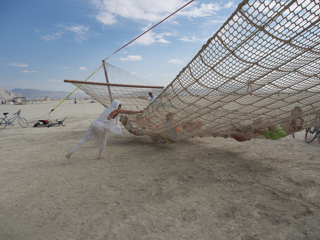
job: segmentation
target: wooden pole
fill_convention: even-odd
[[[106,82],[109,83],[108,74],[107,73],[105,60],[102,60],[104,71],[106,79]],[[108,85],[108,89],[110,100],[111,104],[113,100],[113,98],[112,97],[110,85]]]
[[[76,80],[69,80],[65,79],[64,82],[67,83],[82,84],[87,85],[85,84],[92,85],[97,85],[108,86],[121,87],[138,88],[149,88],[160,89],[164,89],[164,86],[159,86],[141,85],[136,85],[118,84],[110,83],[92,82],[88,82]]]

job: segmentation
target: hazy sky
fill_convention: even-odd
[[[109,56],[121,47],[190,1],[174,0],[14,0],[2,2],[0,10],[0,87],[9,90],[16,88],[29,88],[58,91],[72,91],[75,87],[62,81],[65,79],[77,79],[81,76],[88,76],[101,65],[101,61]],[[192,3],[177,14],[158,26],[148,33],[109,58],[107,62],[159,85],[168,85],[186,64],[192,59],[202,46],[219,28],[236,9],[241,0],[227,1],[223,0],[219,1],[214,0],[202,1],[198,0]]]

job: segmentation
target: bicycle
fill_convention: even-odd
[[[62,125],[63,127],[67,126],[64,124],[64,122],[67,117],[63,118],[65,119],[59,121],[57,118],[55,123],[54,121],[52,124],[52,122],[46,125],[48,128],[54,126],[58,126]]]
[[[18,120],[18,122],[21,127],[26,128],[28,125],[28,121],[24,118],[20,117],[21,109],[19,111],[13,114],[13,115],[17,115],[9,119],[7,116],[9,113],[7,112],[2,114],[6,117],[0,119],[0,130],[5,129],[7,125],[11,125],[14,126],[13,123],[17,118]]]
[[[314,139],[318,137],[318,141],[320,144],[320,126],[315,126],[317,127],[311,127],[306,129],[305,132],[305,140],[307,143],[311,143]]]

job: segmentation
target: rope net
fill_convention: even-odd
[[[113,99],[121,100],[125,109],[135,110],[139,110],[143,109],[147,107],[149,103],[148,101],[140,97],[147,97],[149,92],[152,92],[157,95],[163,91],[164,87],[155,85],[152,83],[136,75],[123,70],[114,66],[110,64],[104,63],[109,83],[106,83],[106,78],[102,68],[90,77],[90,81],[64,80],[64,82],[71,83],[83,91],[105,107],[109,107]],[[104,78],[104,84],[102,81]]]
[[[270,1],[249,1],[245,0],[214,35],[207,42],[192,60],[162,92],[157,92],[158,97],[154,102],[150,103],[145,100],[141,100],[136,96],[142,93],[146,94],[146,90],[139,88],[126,88],[130,93],[123,94],[123,87],[116,87],[112,90],[113,98],[122,101],[127,101],[127,105],[123,104],[125,109],[144,109],[143,114],[122,116],[122,121],[128,130],[137,135],[150,135],[154,140],[161,139],[171,142],[198,135],[208,135],[228,137],[232,137],[240,141],[252,138],[265,138],[276,139],[318,124],[320,119],[320,83],[319,79],[320,65],[320,1],[295,0],[289,1],[274,0]],[[105,106],[110,105],[105,101],[109,94],[106,86],[83,84],[77,86]],[[121,74],[125,78],[129,74]]]

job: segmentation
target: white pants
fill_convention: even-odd
[[[74,145],[70,151],[71,154],[75,152],[75,151],[79,149],[79,147],[88,141],[96,139],[99,139],[100,141],[99,155],[97,156],[101,157],[103,154],[104,150],[106,146],[106,140],[107,142],[106,133],[106,129],[104,128],[99,124],[94,121],[95,122],[92,122],[84,136]]]

